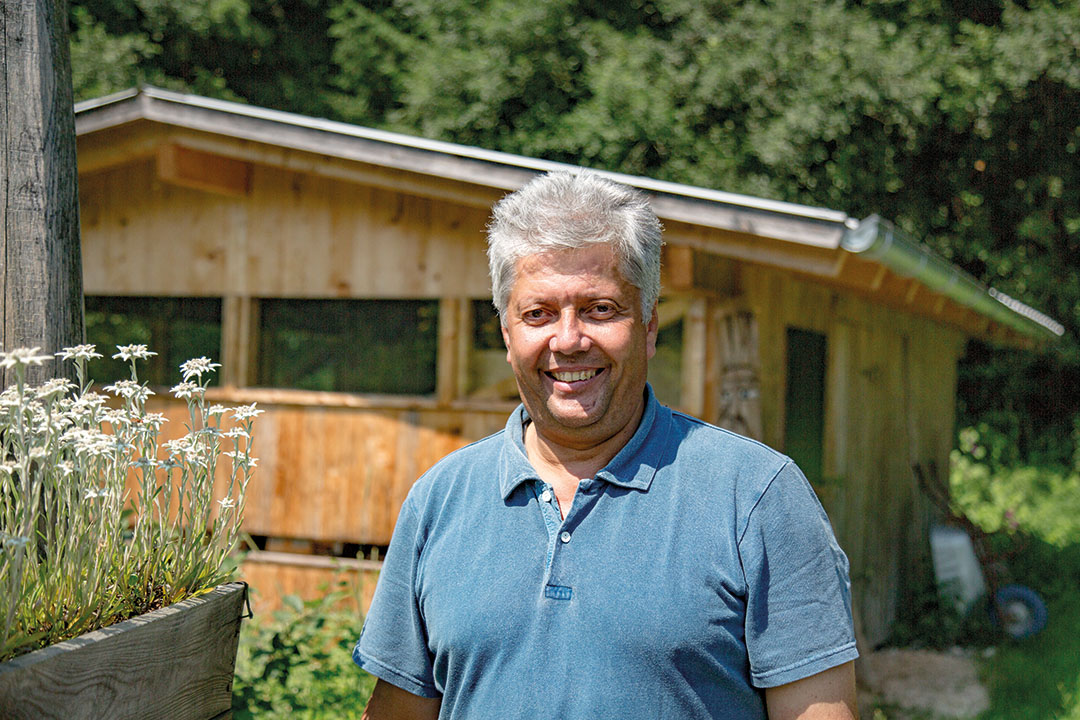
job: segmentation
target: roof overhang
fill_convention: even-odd
[[[1060,337],[1064,328],[1047,316],[974,280],[924,247],[900,235],[892,225],[873,216],[861,222],[841,212],[598,170],[600,174],[650,193],[654,209],[663,222],[723,230],[730,242],[701,241],[697,249],[814,275],[874,294],[882,282],[879,275],[866,284],[845,276],[848,257],[857,257],[988,319],[1008,327],[1030,342]],[[75,106],[76,133],[81,137],[146,121],[186,131],[247,142],[238,159],[269,163],[283,155],[258,148],[283,148],[310,155],[396,171],[411,176],[428,178],[428,182],[462,184],[484,190],[478,194],[444,191],[456,199],[488,205],[493,194],[516,190],[537,174],[557,170],[581,171],[581,167],[411,136],[149,87],[143,87],[80,103]],[[203,148],[226,154],[237,151],[210,144]]]

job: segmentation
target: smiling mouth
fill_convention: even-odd
[[[597,369],[588,369],[590,370],[570,371],[547,371],[546,374],[558,381],[563,382],[573,382],[586,380],[590,379],[598,374],[601,371]]]

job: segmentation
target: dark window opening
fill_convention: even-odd
[[[261,386],[323,391],[418,395],[434,394],[436,386],[438,302],[426,300],[335,300],[264,299],[259,301],[259,355],[257,367],[257,384]]]
[[[787,334],[787,383],[785,406],[784,452],[796,462],[810,481],[819,485],[823,478],[826,338],[823,334],[788,327]]]
[[[89,370],[98,387],[131,376],[129,363],[111,359],[118,345],[143,344],[158,355],[136,363],[139,380],[155,386],[170,386],[181,382],[179,365],[187,360],[205,356],[216,362],[221,361],[221,327],[222,303],[219,298],[114,296],[85,296],[85,318],[87,342],[94,344],[104,357],[90,363]],[[211,385],[220,385],[220,369],[209,376]]]

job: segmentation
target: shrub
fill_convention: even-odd
[[[234,685],[233,708],[235,720],[254,718],[261,720],[316,720],[346,717],[359,717],[374,685],[375,678],[359,669],[351,660],[351,650],[359,635],[362,621],[358,614],[334,609],[346,591],[339,590],[316,600],[304,601],[295,596],[285,596],[282,600],[285,607],[266,619],[257,618],[243,627],[239,646]]]

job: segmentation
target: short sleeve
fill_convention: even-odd
[[[415,591],[419,558],[417,518],[408,498],[401,510],[380,574],[371,605],[353,654],[354,661],[366,671],[410,693],[429,698],[441,696],[434,682],[432,660],[427,643],[427,634]]]
[[[745,530],[738,544],[747,586],[746,641],[754,686],[773,687],[808,677],[856,658],[847,558],[838,545],[826,515],[808,481],[794,463],[786,463],[768,485],[749,514]]]

